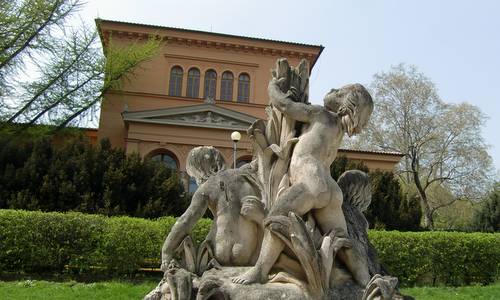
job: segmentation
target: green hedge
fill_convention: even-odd
[[[388,270],[391,275],[396,276],[407,286],[416,285],[433,285],[437,284],[456,285],[468,285],[474,283],[486,284],[496,281],[500,274],[500,233],[473,233],[451,232],[408,232],[386,231],[370,231],[369,236],[378,253],[379,259]]]
[[[48,213],[13,210],[0,210],[0,272],[51,273],[66,273],[83,274],[98,272],[116,276],[134,274],[140,267],[159,266],[160,249],[166,235],[176,220],[171,217],[164,217],[155,221],[126,217],[107,217],[99,215],[87,215],[80,213]],[[477,233],[423,232],[370,231],[370,239],[377,249],[381,260],[391,274],[398,277],[404,285],[443,283],[453,285],[494,282],[498,277],[500,264],[500,234]],[[193,231],[193,237],[199,244],[209,231],[210,220],[200,220]]]
[[[91,272],[105,272],[112,275],[129,274],[136,272],[138,268],[146,266],[145,262],[150,261],[155,265],[159,265],[161,246],[167,234],[176,220],[172,217],[165,217],[154,221],[143,219],[127,217],[108,217],[100,215],[90,215],[79,213],[49,213],[14,210],[0,210],[0,272],[53,273],[73,272],[79,274]],[[199,242],[208,232],[210,220],[201,220],[194,229],[194,239]]]

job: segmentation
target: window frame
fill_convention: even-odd
[[[237,102],[244,103],[249,103],[250,97],[250,92],[251,78],[249,74],[247,73],[240,73],[238,77],[238,89]],[[245,77],[249,79],[247,80],[242,80],[242,77]]]
[[[199,98],[200,82],[201,77],[201,73],[199,69],[195,67],[191,67],[188,71],[187,78],[187,82],[186,97],[195,98]],[[197,76],[190,74],[193,72],[197,72]]]
[[[150,159],[154,161],[159,163],[163,163],[170,169],[174,171],[180,171],[180,165],[176,155],[170,151],[161,149],[155,151],[149,155]],[[173,163],[175,163],[175,168],[173,169],[163,158],[167,156],[170,157]],[[155,157],[159,157],[159,159],[155,159]]]
[[[178,97],[182,96],[182,86],[184,74],[184,71],[182,67],[178,65],[176,65],[171,68],[170,72],[169,85],[169,96],[174,96]],[[176,70],[180,70],[180,73],[175,73]]]
[[[217,89],[216,91],[217,83],[217,72],[213,69],[209,69],[205,72],[204,85],[204,91],[203,98],[206,99],[210,97],[211,98],[215,100],[216,98]],[[215,77],[211,78],[206,75],[212,73],[216,76]],[[213,95],[209,95],[211,91],[209,87],[213,87]],[[211,86],[207,85],[211,83]],[[207,92],[207,86],[209,90]]]
[[[233,94],[234,76],[232,72],[230,71],[224,71],[226,72],[222,73],[221,80],[221,85],[220,100],[225,101],[229,101],[230,103],[233,99]],[[230,76],[230,78],[225,78],[225,76]]]

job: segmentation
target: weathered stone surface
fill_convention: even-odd
[[[247,132],[254,144],[255,160],[239,169],[226,170],[219,152],[212,147],[196,147],[188,156],[187,171],[200,184],[189,207],[172,228],[162,248],[162,269],[166,274],[157,289],[149,294],[146,299],[306,299],[394,299],[397,279],[379,275],[382,270],[367,234],[368,223],[362,213],[372,200],[368,175],[357,171],[345,172],[337,183],[330,175],[330,165],[334,160],[344,135],[351,136],[360,132],[370,117],[373,107],[372,98],[363,86],[355,84],[332,90],[325,96],[325,106],[310,105],[308,101],[309,68],[305,60],[296,68],[289,66],[285,59],[279,59],[268,87],[270,102],[267,121],[256,120]],[[196,222],[208,209],[213,213],[214,221],[206,240],[196,248],[189,235]]]
[[[242,285],[236,284],[231,281],[232,278],[248,270],[248,267],[225,267],[220,270],[212,269],[204,273],[200,280],[200,289],[198,292],[197,299],[208,299],[206,298],[201,298],[208,296],[208,294],[200,295],[204,286],[212,285],[211,292],[219,296],[224,295],[225,299],[254,299],[259,300],[274,299],[301,300],[310,299],[303,289],[298,285],[290,283],[280,283],[278,282],[262,284]]]

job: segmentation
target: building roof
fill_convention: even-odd
[[[127,22],[112,20],[107,20],[99,18],[95,20],[98,30],[101,31],[100,24],[101,22],[105,22],[117,24],[128,25],[132,25],[151,28],[173,30],[187,32],[204,34],[216,36],[235,38],[242,38],[251,40],[268,42],[284,44],[300,46],[319,48],[322,50],[324,47],[321,45],[316,45],[294,42],[284,41],[271,39],[243,36],[221,33],[212,32],[197,30],[174,27],[147,24],[141,23]]]
[[[151,34],[150,30],[153,29],[171,32],[161,37],[170,40],[170,39],[185,43],[193,43],[197,45],[204,44],[220,47],[222,45],[240,51],[254,50],[286,56],[297,56],[301,58],[308,58],[310,61],[310,71],[312,69],[324,49],[322,45],[314,45],[302,43],[283,41],[269,39],[235,35],[172,27],[161,26],[100,19],[96,19],[95,22],[105,49],[106,32],[115,32],[119,35],[125,33],[135,35],[142,37]],[[230,43],[225,43],[219,39],[229,38],[234,41]],[[179,34],[191,35],[191,37],[180,37]],[[196,37],[196,35],[206,37],[201,39]],[[105,24],[108,28],[102,28]]]
[[[378,154],[395,156],[402,157],[405,155],[401,153],[393,151],[386,151],[368,150],[362,150],[354,149],[340,148],[339,151],[350,152],[362,153],[371,154]]]

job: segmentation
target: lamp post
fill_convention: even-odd
[[[231,139],[233,142],[233,167],[235,170],[236,166],[236,160],[237,144],[240,139],[241,139],[241,134],[237,131],[235,131],[231,133]]]

